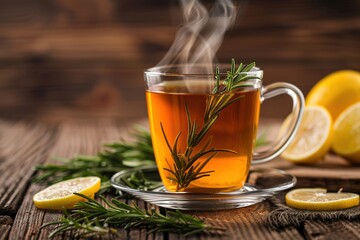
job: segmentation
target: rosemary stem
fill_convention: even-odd
[[[210,147],[211,143],[211,136],[209,136],[201,150],[195,154],[192,154],[194,150],[205,138],[208,132],[219,117],[222,110],[239,100],[240,100],[241,96],[235,98],[232,91],[242,86],[246,86],[242,82],[251,79],[256,79],[257,77],[248,76],[246,73],[252,69],[255,65],[255,62],[247,65],[241,64],[236,68],[234,59],[232,59],[230,72],[228,71],[226,80],[220,81],[220,72],[218,66],[215,70],[215,75],[216,85],[212,92],[212,94],[207,97],[203,124],[199,130],[197,126],[196,121],[191,119],[190,111],[186,102],[185,107],[188,125],[187,145],[184,153],[178,152],[178,142],[181,132],[179,132],[174,142],[173,147],[171,147],[165,133],[162,123],[160,122],[161,127],[164,138],[174,160],[174,164],[172,166],[167,160],[169,167],[163,169],[169,172],[168,180],[176,182],[176,191],[180,191],[185,189],[189,186],[191,182],[204,177],[208,177],[214,170],[203,171],[204,168],[211,159],[219,152],[228,152],[235,153],[233,150],[212,148]],[[197,161],[200,159],[206,159],[200,165]],[[211,157],[205,157],[208,153]]]

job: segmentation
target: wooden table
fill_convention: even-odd
[[[39,229],[42,224],[59,219],[63,213],[36,209],[32,202],[32,196],[45,186],[31,183],[30,178],[35,174],[34,165],[40,163],[56,161],[51,156],[71,157],[77,154],[94,154],[100,149],[101,143],[115,141],[126,137],[129,129],[126,125],[109,120],[95,122],[65,122],[56,126],[45,126],[37,123],[23,122],[0,121],[0,239],[46,239],[52,228]],[[188,212],[199,217],[205,221],[214,225],[226,228],[226,235],[203,235],[190,238],[211,239],[341,239],[343,231],[352,232],[355,240],[360,234],[360,222],[350,222],[344,221],[327,224],[320,222],[305,222],[300,228],[290,227],[283,229],[272,229],[266,225],[266,219],[270,210],[270,204],[267,200],[261,203],[246,208],[222,211]],[[358,179],[359,167],[349,167],[343,160],[335,157],[327,156],[329,162],[324,165],[319,165],[318,169],[326,168],[317,178],[307,172],[317,171],[310,167],[297,167],[278,159],[271,165],[283,168],[299,176],[300,182],[307,183],[318,180],[316,184],[325,184],[330,182],[333,186],[339,183],[354,187],[353,191],[360,192]],[[147,235],[145,230],[127,231],[122,230],[120,239],[184,239],[184,237],[173,234],[164,234],[160,233]],[[335,168],[340,169],[338,176],[334,175],[329,177],[325,172]],[[149,207],[145,202],[136,201],[141,207]],[[71,236],[58,236],[57,239],[72,239]],[[331,160],[342,162],[339,165],[332,166]],[[274,125],[268,123],[267,127],[272,129]],[[104,239],[113,239],[110,235]]]

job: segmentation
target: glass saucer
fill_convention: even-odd
[[[138,198],[155,205],[166,208],[184,210],[212,210],[229,209],[245,207],[258,203],[273,195],[277,192],[291,188],[296,184],[296,177],[284,171],[270,168],[251,168],[247,182],[244,187],[238,190],[230,192],[208,193],[168,192],[161,183],[160,177],[156,166],[147,166],[145,167],[121,171],[112,176],[111,181],[112,186],[117,189],[130,194]],[[159,182],[158,187],[151,190],[140,190],[127,186],[122,180],[127,178],[140,170],[141,170],[145,178],[155,182]]]

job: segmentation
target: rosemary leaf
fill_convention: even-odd
[[[36,166],[36,170],[39,170],[38,174],[32,179],[36,182],[44,182],[48,184],[52,184],[61,181],[77,177],[92,176],[96,176],[100,177],[102,181],[101,192],[109,190],[110,186],[109,178],[115,173],[125,169],[134,168],[146,165],[155,165],[155,159],[152,146],[150,134],[147,130],[137,129],[134,134],[135,141],[131,143],[123,142],[117,142],[104,145],[104,150],[99,152],[96,156],[89,156],[79,155],[69,159],[58,158],[62,163],[62,165],[52,164],[42,164]]]
[[[202,221],[190,215],[178,211],[168,211],[167,217],[158,212],[153,209],[149,210],[139,208],[134,202],[132,206],[112,198],[110,202],[100,195],[100,198],[106,203],[103,205],[99,202],[81,194],[75,194],[87,199],[89,202],[80,202],[76,204],[74,209],[64,217],[61,221],[48,223],[42,226],[42,228],[52,225],[57,225],[56,229],[49,235],[52,236],[75,230],[76,237],[82,235],[87,237],[104,234],[118,234],[115,228],[120,227],[127,229],[152,229],[151,232],[169,232],[190,235],[206,231],[217,230],[222,230],[206,224]]]
[[[126,143],[120,142],[104,145],[108,148],[94,156],[89,156],[79,155],[71,159],[59,158],[58,156],[56,159],[62,162],[62,165],[52,164],[45,164],[37,165],[36,168],[39,172],[32,180],[36,182],[43,182],[49,184],[77,177],[88,176],[98,176],[103,180],[99,194],[109,190],[111,186],[109,178],[115,173],[119,171],[144,165],[151,165],[155,164],[151,140],[149,131],[143,130],[139,130],[134,134],[135,142],[131,143]],[[198,159],[206,154],[215,153],[214,149],[210,149],[211,138],[208,138],[199,152],[194,154],[186,166],[185,163],[176,153],[176,164],[172,167],[164,169],[171,173],[172,177],[167,177],[171,180],[176,182],[178,178],[186,181],[183,175],[186,171],[193,172],[199,169],[200,164],[195,164]],[[136,171],[127,179],[122,179],[124,184],[132,188],[149,191],[159,187],[161,183],[148,180],[140,173]],[[266,137],[266,131],[258,137],[256,142],[256,146],[267,144]],[[186,154],[191,155],[193,149],[187,149],[186,153],[182,157],[183,159]],[[196,128],[191,135],[193,139],[196,134]],[[225,150],[217,149],[218,152],[222,151],[231,152],[230,150]],[[182,172],[177,172],[176,169],[182,169]],[[130,150],[131,154],[127,154]],[[169,148],[172,149],[169,143]],[[134,159],[134,154],[137,155]]]
[[[146,191],[150,191],[162,186],[162,183],[158,181],[154,181],[147,179],[141,170],[140,170],[132,173],[129,177],[125,178],[121,178],[122,183],[134,189],[142,190]]]
[[[163,135],[174,162],[173,166],[171,166],[166,158],[169,167],[163,169],[171,174],[167,178],[176,183],[176,191],[181,191],[186,189],[191,183],[191,182],[204,177],[210,176],[213,170],[207,171],[202,171],[211,159],[215,157],[218,152],[228,152],[235,153],[233,150],[210,148],[211,139],[205,140],[205,143],[199,152],[193,154],[193,150],[203,141],[205,137],[224,109],[230,105],[240,100],[242,96],[234,98],[234,93],[231,92],[246,85],[245,80],[256,79],[257,77],[248,75],[247,72],[256,66],[254,62],[246,65],[240,64],[238,68],[236,68],[235,60],[232,58],[231,63],[230,72],[228,70],[226,79],[221,82],[220,77],[220,72],[219,67],[216,67],[215,72],[216,85],[212,91],[212,94],[207,97],[203,123],[202,127],[198,129],[196,121],[191,119],[191,115],[187,103],[185,103],[185,107],[188,126],[187,145],[185,152],[179,152],[178,144],[181,133],[180,131],[175,138],[172,148],[166,135],[162,122],[160,124]],[[202,164],[196,162],[202,157],[206,157]],[[204,156],[209,154],[209,156]]]

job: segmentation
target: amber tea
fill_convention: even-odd
[[[252,158],[253,148],[256,136],[259,115],[260,101],[260,93],[258,88],[252,87],[244,87],[232,93],[231,99],[236,100],[224,109],[199,144],[193,149],[193,154],[198,153],[208,140],[210,144],[209,148],[224,149],[231,150],[231,152],[217,152],[206,164],[202,171],[206,172],[210,171],[209,176],[202,177],[191,182],[183,191],[200,192],[210,192],[229,191],[241,188],[245,184]],[[177,181],[171,180],[173,174],[165,169],[173,168],[174,164],[174,160],[165,139],[164,132],[171,146],[180,132],[177,145],[179,153],[183,151],[187,148],[188,121],[186,109],[187,107],[192,120],[200,127],[204,122],[205,109],[208,101],[215,95],[210,92],[207,81],[195,80],[187,83],[179,81],[171,81],[165,82],[160,85],[155,85],[146,91],[147,104],[154,151],[161,178],[166,188],[171,191],[178,191]],[[208,159],[210,154],[206,154],[198,159],[194,164],[202,164]]]
[[[256,67],[254,63],[236,65],[233,59],[230,67],[222,65],[215,68],[215,74],[207,74],[203,65],[175,65],[155,67],[145,71],[146,95],[149,120],[153,146],[158,169],[163,183],[167,190],[177,192],[202,192],[206,193],[225,192],[237,190],[243,187],[249,173],[250,165],[262,163],[272,160],[286,148],[296,133],[299,126],[304,107],[304,99],[300,90],[293,85],[284,82],[274,83],[267,86],[262,86],[263,71]],[[293,109],[288,128],[271,146],[260,151],[253,151],[256,139],[256,135],[259,121],[259,114],[261,102],[282,94],[290,96],[293,102]]]

